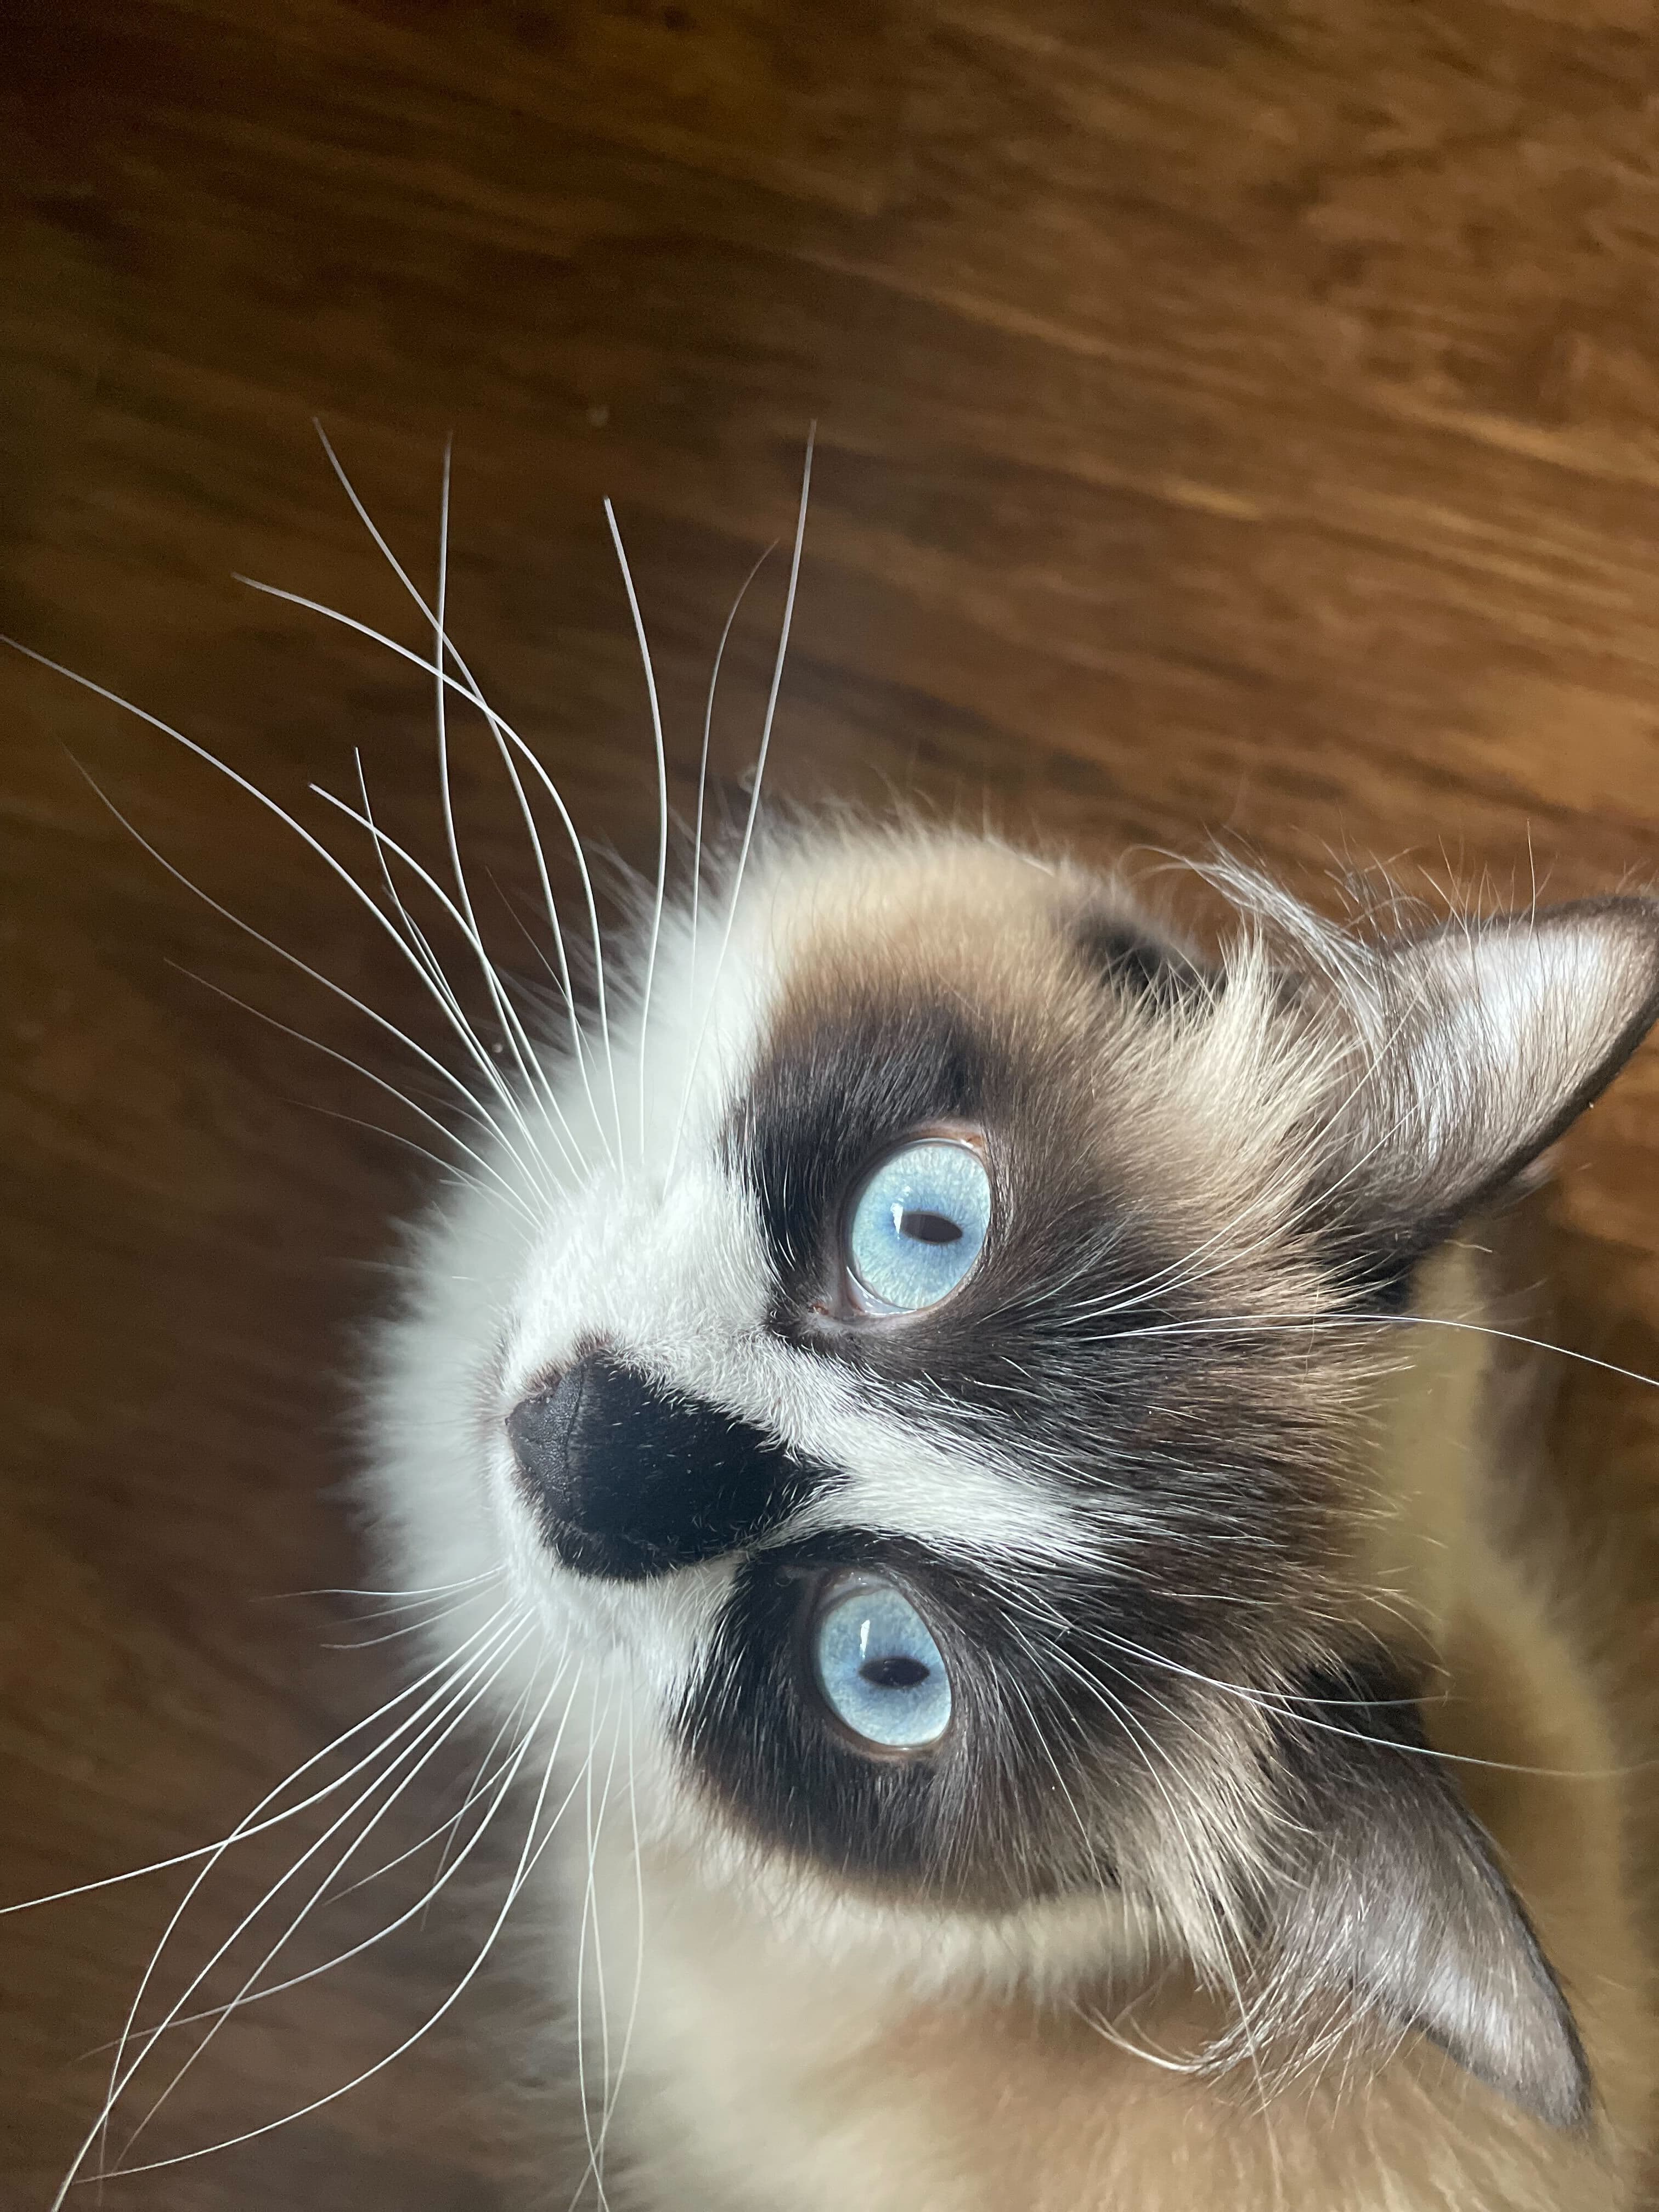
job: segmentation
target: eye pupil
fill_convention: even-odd
[[[950,1244],[961,1240],[964,1233],[960,1224],[939,1213],[923,1210],[897,1209],[897,1227],[900,1234],[926,1244],[936,1246]]]
[[[876,1687],[886,1689],[906,1689],[916,1687],[927,1680],[932,1670],[926,1663],[917,1658],[899,1655],[893,1655],[866,1661],[859,1670],[861,1678]]]

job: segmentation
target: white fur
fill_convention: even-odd
[[[1004,1445],[969,1449],[912,1390],[902,1421],[870,1409],[843,1366],[782,1341],[765,1326],[771,1287],[758,1218],[719,1140],[731,1106],[744,1090],[799,945],[841,908],[869,908],[902,839],[830,839],[815,856],[780,845],[759,862],[735,922],[706,905],[695,928],[671,912],[655,956],[648,1024],[611,994],[609,1054],[586,1033],[584,1065],[554,1060],[537,1163],[491,1146],[494,1170],[453,1196],[420,1235],[409,1313],[387,1339],[375,1389],[375,1490],[398,1579],[426,1588],[505,1566],[513,1589],[582,1663],[562,1756],[575,1789],[587,1769],[586,1835],[558,1838],[544,1942],[605,1959],[602,2035],[590,2008],[584,2051],[628,2054],[621,2108],[652,2208],[833,2203],[835,2190],[808,2186],[800,2145],[827,2142],[810,2118],[791,2134],[787,2108],[884,2033],[907,2002],[977,1989],[1061,2006],[1087,1982],[1096,1995],[1174,1948],[1224,1974],[1231,1954],[1216,1834],[1260,1820],[1259,1778],[1217,1744],[1205,1806],[1171,1781],[1169,1902],[1161,1917],[1109,1891],[994,1917],[869,1903],[823,1875],[781,1865],[732,1829],[680,1768],[668,1724],[704,1656],[733,1568],[722,1560],[631,1584],[575,1576],[548,1554],[516,1490],[503,1422],[516,1401],[597,1339],[667,1387],[719,1406],[847,1476],[799,1511],[787,1536],[846,1525],[912,1537],[979,1561],[1062,1560],[1080,1544],[1133,1546],[1152,1509],[1087,1513]],[[1457,1121],[1455,1054],[1443,1057],[1407,1097],[1383,1080],[1390,1045],[1426,1005],[1455,1000],[1466,1029],[1454,1042],[1491,1071],[1522,1038],[1549,1057],[1535,963],[1482,953],[1479,1015],[1443,970],[1474,957],[1455,938],[1390,997],[1371,957],[1332,932],[1311,945],[1340,1007],[1282,1035],[1267,942],[1246,935],[1207,1017],[1164,1040],[1164,1109],[1206,1161],[1206,1201],[1228,1221],[1224,1256],[1201,1240],[1182,1264],[1185,1279],[1282,1239],[1302,1188],[1294,1139],[1322,1106],[1332,1127],[1358,1117],[1358,1176],[1409,1119],[1430,1153]],[[1281,1295],[1306,1319],[1311,1283],[1292,1267]]]

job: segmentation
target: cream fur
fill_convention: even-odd
[[[1513,1482],[1517,1435],[1503,1423],[1488,1341],[1474,1331],[1400,1328],[1355,1477],[1353,1581],[1397,1639],[1402,1618],[1445,1693],[1428,1715],[1436,1743],[1465,1757],[1574,1771],[1573,1781],[1478,1766],[1461,1771],[1571,1997],[1601,2106],[1587,2133],[1557,2132],[1523,2114],[1413,2035],[1380,2064],[1358,2043],[1312,2081],[1263,2093],[1247,2064],[1218,2076],[1194,2069],[1229,2010],[1184,1965],[1182,1932],[1105,1893],[990,1919],[871,1902],[766,1860],[685,1789],[665,1731],[730,1575],[720,1561],[646,1585],[599,1589],[548,1565],[514,1496],[501,1412],[586,1333],[601,1332],[665,1376],[847,1463],[864,1521],[974,1553],[1043,1557],[1076,1540],[1064,1503],[990,1458],[880,1429],[838,1376],[810,1372],[764,1334],[765,1277],[753,1223],[711,1163],[714,1132],[797,979],[836,946],[902,967],[916,949],[979,994],[1019,1004],[1053,966],[1054,915],[1085,880],[972,841],[847,837],[773,852],[745,899],[726,961],[707,908],[696,938],[671,920],[642,1054],[636,1012],[617,1021],[620,1140],[566,1066],[556,1087],[573,1144],[593,1164],[547,1196],[495,1153],[528,1219],[487,1186],[465,1194],[423,1235],[412,1313],[388,1338],[376,1388],[376,1501],[395,1571],[418,1588],[507,1565],[514,1590],[585,1663],[568,1747],[608,1773],[631,1758],[633,1791],[615,1788],[592,1839],[562,1832],[536,1889],[549,1975],[568,1987],[583,1949],[589,2075],[602,2068],[587,1917],[599,1934],[611,2061],[628,2049],[605,2161],[609,2201],[672,2212],[1166,2212],[1215,2205],[1298,2212],[1607,2212],[1632,2205],[1659,2046],[1624,1855],[1618,1745],[1548,1560],[1507,1547],[1492,1495]],[[1273,1164],[1332,1065],[1319,1038],[1291,1066],[1267,1042],[1271,991],[1265,951],[1243,950],[1207,1026],[1184,1030],[1159,1071],[1167,1118],[1182,1120],[1207,1194],[1251,1241],[1280,1234],[1290,1197]],[[1479,1324],[1491,1297],[1467,1250],[1436,1261],[1418,1312]],[[1164,1133],[1129,1116],[1115,1135],[1155,1162]],[[1283,1310],[1304,1311],[1310,1289],[1296,1279]],[[629,1126],[642,1095],[643,1145]]]

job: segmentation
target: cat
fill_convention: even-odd
[[[662,825],[655,882],[620,981],[574,829],[546,771],[495,715],[434,622],[434,663],[393,646],[484,715],[533,835],[535,800],[555,805],[581,869],[592,989],[578,988],[543,855],[556,1018],[534,1030],[480,939],[447,810],[453,891],[374,827],[389,929],[424,976],[464,1054],[460,1127],[409,1102],[455,1144],[459,1170],[416,1232],[365,1384],[366,1498],[386,1577],[427,1644],[425,1668],[374,1723],[392,1775],[483,1709],[498,1721],[449,1873],[517,1814],[521,1840],[478,1965],[515,1907],[520,1951],[574,2014],[582,2196],[640,2212],[1182,2212],[1210,2204],[1285,2212],[1611,2212],[1638,2202],[1659,2035],[1626,1840],[1621,1749],[1583,1628],[1595,1600],[1532,1506],[1542,1431],[1504,1293],[1504,1206],[1659,1018],[1659,901],[1628,896],[1416,928],[1342,928],[1231,863],[1201,870],[1235,916],[1212,957],[1154,919],[1119,875],[939,827],[836,817],[759,830],[760,791],[789,628],[787,610],[747,817],[729,862],[705,866],[701,797],[688,894],[666,898],[667,776],[652,690]],[[394,864],[433,896],[478,955],[498,1038],[488,1049],[395,889]],[[123,2042],[60,2205],[140,2063],[186,2011],[213,1960],[159,2024]],[[290,1818],[276,1791],[201,1863],[185,1905],[232,1843]],[[329,1797],[302,1768],[294,1811]]]
[[[632,993],[498,1106],[476,1177],[426,1223],[372,1382],[373,1498],[386,1564],[413,1588],[477,1587],[442,1654],[470,1662],[461,1627],[507,1616],[524,1640],[500,1683],[544,1782],[522,1866],[552,1844],[545,1946],[586,1976],[589,2142],[613,2201],[664,2212],[1240,2207],[1609,2207],[1631,2204],[1659,2050],[1621,1840],[1617,1747],[1551,1562],[1512,1528],[1529,1424],[1504,1418],[1492,1263],[1469,1234],[1632,1052],[1659,1012],[1659,902],[1616,897],[1392,935],[1346,932],[1237,870],[1233,939],[1210,961],[1149,919],[1115,878],[948,830],[836,823],[757,841],[738,897],[654,914]]]

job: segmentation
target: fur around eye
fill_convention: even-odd
[[[954,1291],[977,1262],[990,1230],[991,1185],[984,1163],[969,1146],[956,1140],[930,1139],[904,1146],[881,1162],[864,1182],[849,1212],[845,1240],[845,1263],[854,1281],[883,1310],[911,1313],[934,1305]]]

